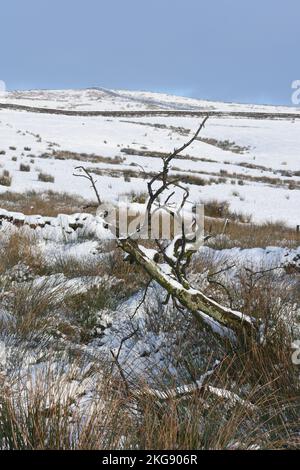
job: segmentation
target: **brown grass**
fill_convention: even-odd
[[[243,223],[229,220],[231,221],[226,225],[225,236],[214,238],[209,241],[209,245],[218,249],[230,248],[236,246],[242,248],[253,248],[258,247],[265,248],[269,246],[298,247],[300,240],[300,234],[294,229],[287,227],[283,222],[271,223],[272,222],[259,225],[252,223]],[[222,234],[224,227],[225,219],[218,219],[206,218],[205,223],[206,231],[215,234]]]
[[[131,434],[134,430],[129,418],[124,411],[124,400],[120,395],[117,385],[113,388],[111,378],[103,378],[101,383],[97,377],[91,379],[96,380],[96,390],[94,399],[89,402],[89,409],[70,412],[70,406],[75,403],[81,391],[71,392],[70,384],[80,365],[75,363],[66,374],[63,370],[54,372],[51,367],[42,369],[35,378],[29,376],[18,388],[14,385],[15,392],[6,386],[1,387],[0,408],[0,433],[1,439],[0,448],[8,449],[41,450],[46,449],[51,450],[58,449],[62,450],[75,449],[83,450],[114,449],[119,448],[124,434]],[[85,377],[83,376],[80,382],[84,383]]]
[[[19,171],[24,172],[30,172],[31,168],[30,165],[29,165],[22,163],[21,162],[19,169]]]
[[[73,214],[79,212],[89,212],[89,209],[83,208],[91,202],[77,196],[65,193],[61,193],[49,190],[44,192],[29,191],[25,193],[16,193],[8,191],[0,194],[0,207],[10,211],[21,212],[26,215],[31,215],[52,216],[54,217],[61,213],[68,214]]]
[[[36,285],[32,282],[13,286],[11,291],[13,298],[11,310],[13,321],[6,325],[6,330],[17,333],[20,338],[29,340],[35,337],[47,334],[50,335],[53,328],[53,321],[55,313],[60,305],[64,294],[64,286],[61,284],[54,287],[46,280]]]
[[[43,263],[41,254],[37,246],[35,238],[32,236],[25,235],[24,233],[18,232],[13,232],[9,238],[6,242],[2,242],[0,251],[1,255],[0,262],[0,273],[4,273],[8,269],[13,267],[20,263],[22,263],[26,265],[36,272],[42,272],[43,268],[42,265]]]
[[[55,179],[54,176],[46,173],[40,172],[38,175],[38,180],[42,182],[53,183],[54,183]]]
[[[168,319],[161,303],[147,305],[145,331],[175,335],[172,363],[178,372],[176,377],[167,370],[156,376],[149,369],[141,380],[130,374],[127,379],[128,391],[117,368],[107,361],[89,357],[89,372],[84,366],[84,356],[77,341],[81,344],[91,341],[101,311],[115,306],[117,302],[145,286],[147,278],[139,268],[123,262],[123,254],[111,244],[106,247],[106,262],[92,267],[84,262],[73,267],[73,258],[64,263],[59,259],[52,272],[66,272],[71,276],[84,275],[115,276],[118,280],[82,294],[71,292],[66,296],[63,283],[53,290],[47,282],[36,285],[29,283],[11,286],[11,306],[9,310],[14,321],[2,328],[2,332],[13,334],[24,341],[59,335],[73,342],[68,351],[68,343],[62,343],[69,362],[58,371],[55,353],[47,347],[43,352],[42,362],[34,378],[23,369],[20,375],[16,369],[14,379],[0,379],[0,448],[21,449],[170,449],[176,450],[253,448],[270,449],[293,449],[299,446],[300,405],[299,394],[299,370],[292,363],[290,326],[285,314],[292,304],[299,304],[299,290],[291,284],[287,276],[280,282],[269,273],[254,275],[241,270],[238,274],[238,282],[226,285],[235,301],[233,306],[261,319],[267,342],[250,341],[245,347],[226,348],[211,335],[205,335],[205,348],[199,355],[199,332],[192,320],[179,321],[182,314],[173,312]],[[29,240],[14,234],[4,248],[6,269],[21,260],[34,266],[36,262],[36,253],[31,253]],[[180,385],[193,384],[206,370],[210,370],[216,356],[223,360],[201,390],[182,396],[159,399],[151,393],[152,388],[167,393],[169,389]],[[214,272],[220,267],[212,259],[205,258],[190,266],[195,273]],[[230,391],[252,404],[252,408],[215,395],[209,387]],[[223,303],[229,303],[223,289],[210,285],[205,292]],[[84,397],[85,407],[77,406]]]
[[[0,176],[0,185],[9,187],[10,186],[11,186],[12,181],[12,177],[8,171],[7,170],[3,170],[1,175]]]
[[[59,150],[59,151],[56,150],[51,153],[46,153],[38,156],[38,158],[42,158],[49,159],[53,158],[57,160],[73,160],[82,162],[97,163],[120,164],[125,160],[121,157],[117,156],[113,158],[111,157],[105,157],[98,155],[92,154],[80,153],[68,151]]]
[[[44,369],[33,379],[27,378],[22,385],[22,394],[17,387],[1,387],[0,426],[1,446],[12,449],[106,449],[185,450],[208,449],[296,449],[299,445],[299,397],[295,374],[289,356],[281,353],[265,357],[271,351],[254,347],[246,353],[225,358],[214,376],[197,392],[178,398],[159,399],[150,394],[149,386],[144,382],[130,383],[129,392],[125,390],[124,385],[118,377],[99,369],[99,365],[94,367],[88,379],[95,384],[93,395],[83,409],[73,406],[80,399],[80,393],[68,388],[74,375],[78,377],[77,359],[66,373]],[[252,407],[217,396],[209,390],[211,386],[221,390],[236,392]],[[172,384],[163,386],[160,380],[153,386],[167,393]],[[84,385],[82,373],[77,386]],[[103,378],[97,381],[97,370]]]

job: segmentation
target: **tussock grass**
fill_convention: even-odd
[[[67,372],[54,366],[44,367],[34,377],[29,374],[21,382],[8,385],[2,385],[0,399],[0,448],[5,449],[43,450],[41,449],[55,450],[83,449],[90,450],[117,448],[121,446],[125,434],[134,432],[131,422],[123,410],[124,400],[118,390],[118,386],[112,386],[112,378],[105,378],[104,374],[101,382],[95,374],[95,397],[81,408],[76,408],[76,402],[84,389],[84,384],[90,378],[78,373],[79,363],[75,360],[73,365]],[[74,376],[79,378],[75,385],[73,380]]]
[[[244,354],[224,358],[218,370],[206,383],[204,387],[192,393],[177,397],[168,395],[171,385],[163,385],[159,380],[155,387],[170,397],[162,400],[154,396],[146,382],[128,382],[130,389],[125,389],[124,384],[118,376],[96,366],[86,374],[76,358],[66,374],[53,366],[41,368],[34,378],[29,376],[14,385],[2,384],[0,398],[0,447],[8,449],[151,449],[155,450],[236,449],[296,449],[299,444],[299,396],[289,358],[281,353],[272,357],[290,372],[282,377],[281,372],[266,354],[266,349],[253,347]],[[81,406],[77,406],[89,383],[94,383],[92,396]],[[222,390],[239,393],[245,402],[232,401],[220,394]]]
[[[24,193],[18,193],[7,191],[0,194],[0,207],[10,211],[21,212],[27,215],[34,215],[38,214],[44,216],[56,216],[60,213],[71,214],[83,211],[83,207],[89,204],[89,202],[78,196],[65,193],[62,193],[49,190],[44,192],[29,191]],[[84,212],[89,212],[89,209],[85,207]]]
[[[11,291],[12,301],[10,310],[13,321],[11,323],[10,329],[18,333],[21,338],[26,339],[34,338],[36,335],[40,335],[46,333],[53,323],[53,318],[61,303],[64,293],[64,289],[63,285],[54,286],[46,280],[38,283],[30,282],[25,284],[13,285]]]
[[[12,177],[9,172],[10,171],[4,170],[3,170],[1,175],[0,173],[0,185],[3,186],[11,186],[12,182]]]
[[[82,276],[99,276],[103,274],[103,269],[102,262],[98,261],[91,261],[88,257],[88,259],[83,258],[79,258],[74,255],[67,255],[60,254],[56,255],[53,261],[50,266],[47,266],[46,270],[47,274],[60,273],[64,274],[68,278],[74,278]]]
[[[30,165],[29,165],[22,163],[21,162],[19,169],[19,171],[24,172],[30,172],[31,168]]]
[[[122,163],[124,160],[124,158],[117,156],[113,157],[106,157],[99,155],[92,154],[82,153],[67,151],[60,150],[60,151],[55,150],[50,153],[46,153],[38,156],[38,158],[45,158],[43,159],[53,158],[57,160],[73,160],[82,162],[97,163],[102,163],[113,164],[117,165]]]
[[[215,248],[220,249],[230,248],[236,246],[242,248],[254,248],[256,247],[265,248],[269,246],[279,246],[291,248],[299,246],[300,240],[300,235],[296,230],[286,226],[284,222],[269,222],[262,224],[247,223],[247,222],[242,223],[230,220],[226,227],[224,236],[217,237],[209,242],[209,245]],[[210,218],[205,221],[206,230],[214,234],[222,234],[224,227],[225,219],[212,219]]]
[[[102,340],[102,313],[123,308],[120,302],[146,287],[149,279],[139,267],[124,262],[122,253],[111,241],[101,247],[103,257],[93,262],[79,258],[58,256],[50,267],[45,265],[36,241],[20,232],[14,232],[7,239],[1,238],[0,275],[21,263],[28,265],[34,274],[46,274],[45,279],[14,281],[9,279],[3,295],[0,290],[0,301],[9,314],[8,320],[0,322],[0,339],[10,337],[14,350],[5,374],[0,370],[0,449],[161,449],[188,450],[207,449],[294,449],[299,447],[300,411],[299,367],[292,363],[293,326],[300,303],[298,279],[283,272],[252,272],[240,266],[233,276],[212,275],[224,267],[224,259],[200,254],[191,265],[189,273],[195,287],[200,284],[206,295],[255,317],[261,322],[262,342],[251,339],[242,347],[227,348],[213,334],[199,330],[187,312],[166,311],[160,293],[147,301],[142,319],[132,318],[132,329],[138,325],[137,338],[144,341],[159,336],[162,341],[155,344],[156,350],[145,349],[130,367],[123,363],[93,348],[94,340],[98,346]],[[224,247],[237,240],[244,247],[263,245],[290,233],[282,224],[255,226],[231,219],[226,231],[227,241],[220,241]],[[54,282],[46,276],[60,273],[70,279],[84,276],[98,278],[98,285],[82,291],[66,287],[65,279]],[[193,385],[207,371],[213,369],[216,358],[222,361],[198,391],[180,394],[169,393],[178,386]],[[215,224],[212,229],[220,232],[229,209],[225,204],[220,213],[215,202],[205,223]],[[146,364],[140,377],[136,369],[152,353],[156,360]],[[223,390],[236,394],[242,401],[232,400]],[[41,353],[35,363],[31,355],[37,348]],[[162,357],[165,362],[158,375],[156,367]],[[217,282],[207,283],[207,273]],[[14,354],[20,358],[20,364],[13,363]],[[23,350],[31,358],[22,360]],[[159,391],[166,398],[159,397],[152,390]]]
[[[222,234],[225,236],[213,238],[209,244],[215,248],[221,249],[234,247],[249,248],[259,247],[264,248],[270,246],[278,246],[295,247],[299,245],[300,241],[300,233],[288,226],[283,221],[272,222],[268,222],[260,224],[256,224],[251,221],[251,216],[243,213],[238,213],[231,210],[228,201],[220,201],[212,199],[204,203],[205,221],[205,230],[214,236]],[[224,233],[224,227],[227,219],[227,223]]]
[[[32,235],[28,235],[21,232],[15,231],[10,235],[8,239],[0,240],[0,251],[1,255],[0,260],[0,273],[4,273],[9,269],[21,263],[27,266],[35,272],[38,273],[42,273],[44,268],[43,265],[43,259],[40,250],[39,250],[36,238]]]
[[[38,180],[42,182],[53,183],[54,183],[55,179],[53,175],[48,174],[41,172],[38,175]]]

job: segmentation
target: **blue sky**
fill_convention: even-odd
[[[291,104],[291,82],[300,78],[299,62],[300,10],[300,0],[84,0],[9,0],[1,2],[0,11],[1,24],[0,35],[0,79],[5,81],[8,89],[49,88],[82,88],[94,86],[161,91],[208,99],[230,101]]]

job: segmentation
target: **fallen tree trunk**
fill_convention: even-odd
[[[147,255],[147,252],[132,239],[120,239],[118,242],[120,247],[132,257],[136,263],[143,267],[150,277],[163,287],[171,297],[175,299],[194,316],[197,322],[202,325],[209,325],[214,332],[226,337],[233,338],[233,334],[239,337],[249,336],[256,334],[255,320],[252,318],[239,312],[223,306],[196,289],[185,287],[164,271],[162,265],[160,265]]]

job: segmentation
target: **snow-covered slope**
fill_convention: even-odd
[[[146,182],[143,175],[160,169],[159,152],[168,152],[183,144],[199,124],[200,117],[193,115],[168,115],[168,111],[219,111],[227,114],[210,118],[200,138],[183,154],[184,158],[174,160],[172,173],[181,175],[191,187],[191,196],[196,202],[216,199],[229,201],[232,210],[251,215],[254,221],[282,220],[293,226],[300,224],[300,108],[245,105],[211,102],[146,92],[113,91],[101,89],[80,90],[11,92],[0,99],[0,176],[5,169],[12,176],[11,187],[0,185],[0,193],[9,190],[17,192],[33,189],[40,191],[49,189],[81,195],[90,199],[93,195],[89,186],[84,180],[73,176],[74,168],[80,163],[85,165],[97,174],[99,191],[105,199],[110,200],[132,191],[146,191]],[[113,116],[66,115],[16,109],[1,108],[1,104],[73,111],[145,111],[145,115]],[[52,175],[55,182],[39,181],[40,172]],[[20,163],[30,166],[30,171],[20,171]],[[165,110],[166,114],[162,116],[153,114],[157,110]],[[233,116],[234,112],[249,113],[242,117]],[[257,113],[269,114],[262,119],[257,119]]]
[[[1,96],[0,102],[24,106],[30,106],[51,109],[82,111],[141,111],[146,110],[201,111],[240,112],[275,113],[295,113],[300,115],[300,108],[294,107],[229,103],[210,101],[177,96],[161,93],[139,91],[119,90],[110,90],[98,87],[96,88],[73,90],[35,90],[7,92]]]

